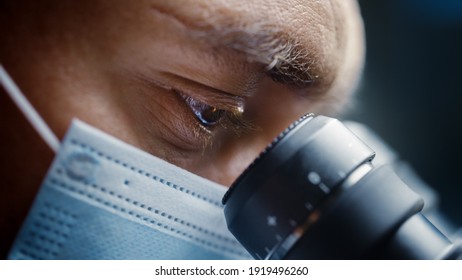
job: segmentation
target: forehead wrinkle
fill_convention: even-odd
[[[244,21],[242,17],[238,19],[223,15],[226,11],[216,10],[212,13],[207,11],[206,16],[200,15],[185,15],[173,7],[153,5],[151,7],[154,11],[172,19],[178,24],[188,29],[187,34],[193,38],[204,41],[219,51],[224,47],[228,50],[232,50],[244,54],[249,62],[256,62],[262,64],[265,71],[274,81],[300,88],[304,88],[322,82],[324,77],[321,62],[320,53],[313,44],[309,45],[301,42],[288,30],[275,21],[253,17],[251,22]],[[313,33],[313,37],[318,36]]]
[[[225,71],[232,71],[241,78],[232,81],[232,85],[226,91],[240,95],[247,95],[252,93],[261,75],[259,72],[262,67],[255,63],[246,63],[245,57],[242,57],[242,54],[233,53],[231,48],[223,48],[223,45],[215,44],[219,39],[214,37],[211,31],[209,32],[205,30],[212,30],[199,20],[193,20],[188,17],[183,17],[176,15],[178,11],[152,5],[151,10],[156,16],[165,19],[169,24],[173,24],[176,28],[175,32],[180,32],[186,39],[190,39],[194,45],[190,44],[179,44],[180,51],[185,55],[190,55],[193,53],[200,62],[205,62],[212,63],[209,68],[204,68],[205,72],[215,71],[216,74],[221,69],[228,69]],[[197,68],[187,64],[181,64],[181,72],[197,73]],[[207,74],[207,79],[216,79]],[[223,74],[227,72],[219,72]]]

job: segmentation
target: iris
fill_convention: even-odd
[[[212,106],[206,104],[192,98],[188,96],[183,96],[183,97],[187,104],[191,109],[194,113],[197,118],[203,126],[208,127],[215,125],[219,122],[224,115],[225,111]]]

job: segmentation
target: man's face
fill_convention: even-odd
[[[337,0],[327,1],[202,0],[166,1],[145,0],[133,1],[38,1],[5,3],[1,17],[3,42],[0,47],[0,60],[59,137],[63,136],[72,118],[76,117],[150,153],[202,176],[226,185],[230,184],[272,139],[295,119],[308,112],[327,113],[342,106],[356,83],[363,59],[362,29],[356,4],[352,1]]]

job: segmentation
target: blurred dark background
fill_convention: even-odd
[[[462,226],[462,118],[460,113],[462,109],[462,0],[359,0],[365,24],[367,41],[367,57],[363,80],[358,93],[355,107],[344,118],[362,122],[371,128],[396,150],[402,159],[410,163],[421,177],[440,194],[440,210],[458,226]]]

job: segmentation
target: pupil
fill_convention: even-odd
[[[183,96],[184,99],[189,106],[192,110],[197,118],[201,123],[202,125],[207,126],[211,126],[217,124],[222,117],[224,113],[224,111],[208,105],[194,99],[188,96]]]
[[[220,110],[214,107],[211,107],[206,105],[207,107],[201,112],[195,112],[196,115],[203,125],[208,125],[208,126],[216,124],[221,118],[224,110]]]

